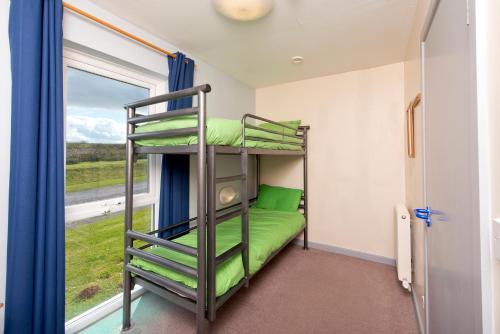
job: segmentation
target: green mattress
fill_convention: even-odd
[[[304,216],[299,212],[290,212],[276,211],[254,208],[249,208],[249,215],[249,270],[251,274],[255,273],[264,263],[274,251],[278,249],[289,239],[301,230],[305,223]],[[237,254],[218,266],[216,273],[216,293],[219,297],[224,294],[244,277],[244,271],[241,254]],[[232,247],[241,242],[241,217],[238,216],[216,226],[216,256],[220,255]],[[192,288],[197,288],[197,281],[192,278],[142,259],[136,257],[130,262],[135,266],[184,284]],[[191,267],[196,269],[196,258],[158,246],[147,249],[147,251]],[[197,234],[195,230],[176,239],[175,242],[193,247],[197,246]]]
[[[212,117],[208,117],[206,135],[208,145],[241,146],[242,142],[242,128],[241,121]],[[266,140],[272,139],[281,141],[286,143],[279,143],[256,140],[245,140],[245,146],[251,148],[259,148],[279,150],[301,150],[301,140],[297,138],[289,137],[258,130],[246,128],[246,137],[254,137]],[[184,116],[171,119],[147,123],[136,128],[136,133],[145,133],[155,131],[170,130],[193,127],[197,127],[197,115],[192,116]],[[136,144],[140,146],[165,146],[188,145],[197,144],[197,136],[184,136],[169,138],[160,138],[137,140]]]

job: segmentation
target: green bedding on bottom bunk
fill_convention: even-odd
[[[278,249],[304,226],[304,216],[299,212],[290,212],[276,211],[254,208],[249,208],[249,228],[250,232],[249,239],[250,246],[249,251],[249,270],[251,274],[255,273],[264,263],[274,251]],[[244,276],[244,271],[241,254],[237,254],[218,266],[216,273],[216,295],[221,296],[238,283]],[[241,217],[238,216],[216,226],[216,256],[220,255],[241,241]],[[135,266],[184,284],[195,289],[198,283],[195,279],[139,258],[135,258],[130,262]],[[180,263],[196,268],[196,258],[158,246],[150,248],[147,251]],[[197,234],[195,230],[176,239],[175,242],[193,247],[197,246]]]
[[[212,117],[207,117],[207,122],[206,139],[208,145],[241,146],[242,142],[242,126],[240,121],[228,119]],[[258,148],[278,150],[301,150],[301,140],[297,138],[288,137],[263,131],[246,128],[246,136],[258,138],[266,140],[278,140],[286,143],[271,142],[256,140],[245,140],[245,146],[251,148]],[[137,127],[135,133],[145,133],[155,131],[171,130],[184,128],[197,127],[197,120],[196,116],[182,116],[171,119],[162,121],[148,123]],[[192,145],[197,144],[197,136],[183,136],[167,138],[160,138],[137,140],[136,144],[140,146],[163,146]]]

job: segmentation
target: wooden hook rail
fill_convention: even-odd
[[[415,97],[410,103],[406,111],[407,127],[407,152],[409,158],[415,158],[414,125],[414,111],[416,107],[420,104],[421,100],[421,95],[419,92]]]

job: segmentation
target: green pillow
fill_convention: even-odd
[[[291,135],[295,135],[302,121],[298,120],[295,120],[291,121],[282,121],[278,123],[294,128],[296,130],[288,129],[290,128],[285,128],[275,124],[269,123],[263,123],[259,125],[261,127],[270,130],[276,131],[282,133]]]
[[[299,189],[295,189],[272,186],[263,184],[259,186],[259,191],[257,200],[255,206],[257,208],[273,210],[279,211],[283,211],[294,212],[298,210],[301,198],[303,191]]]

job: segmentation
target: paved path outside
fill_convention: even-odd
[[[81,191],[74,192],[70,192],[66,193],[65,198],[65,206],[84,203],[106,199],[120,197],[125,195],[125,185],[115,185],[111,186]],[[134,184],[134,194],[147,192],[148,188],[148,185],[146,181]]]

